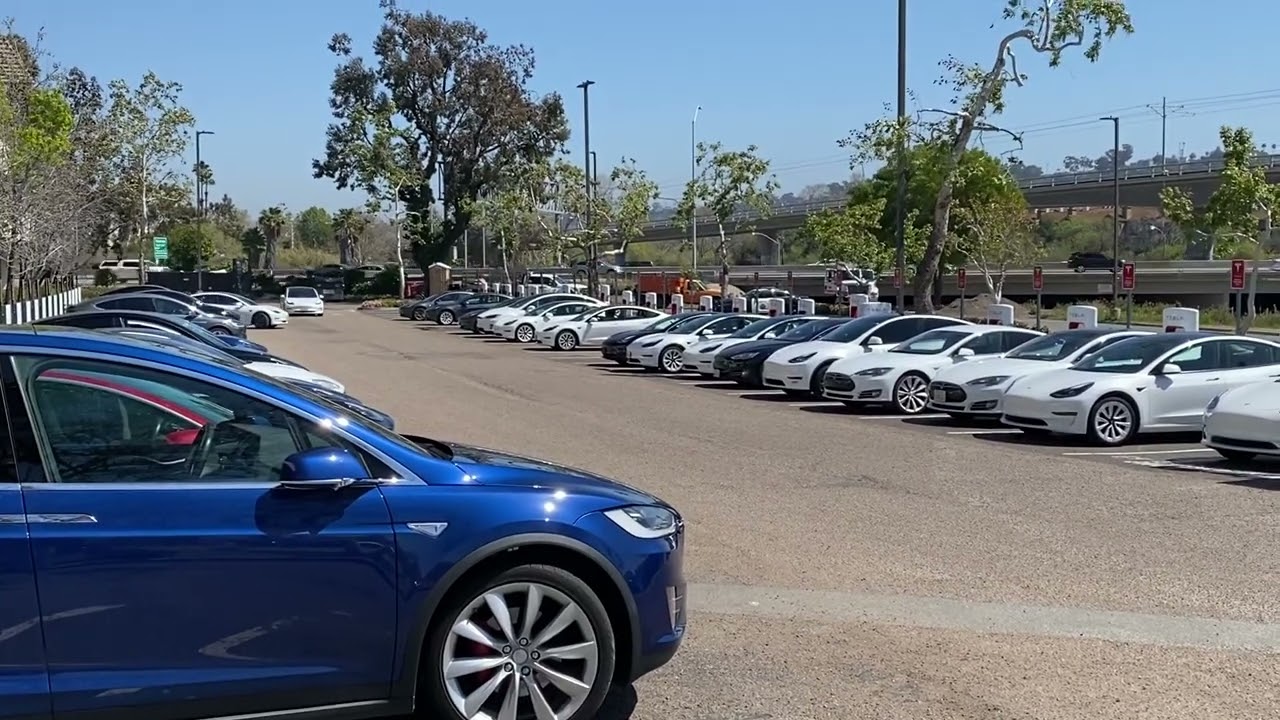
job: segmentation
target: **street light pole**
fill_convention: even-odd
[[[203,291],[203,273],[204,261],[202,249],[203,241],[202,229],[205,203],[204,180],[204,171],[201,154],[201,137],[205,135],[213,135],[214,131],[196,130],[195,135],[195,162],[196,226],[197,268],[197,291]]]
[[[1105,116],[1099,120],[1112,122],[1114,130],[1113,153],[1113,171],[1112,175],[1113,193],[1113,272],[1112,287],[1113,291],[1112,304],[1113,308],[1118,304],[1121,276],[1119,253],[1120,227],[1120,175],[1119,171],[1120,159],[1120,118],[1116,116]]]
[[[592,155],[590,138],[589,87],[596,83],[591,80],[587,80],[576,86],[583,91],[584,139],[584,180],[586,197],[585,220],[585,229],[589,233],[588,286],[589,293],[594,297],[598,296],[597,287],[597,253],[598,249],[592,222],[593,213],[594,197],[591,162]]]
[[[697,181],[697,136],[696,129],[698,117],[702,108],[699,104],[695,109],[691,123],[691,142],[690,146],[691,172],[691,188]],[[698,267],[697,225],[696,205],[695,201],[692,211],[692,216],[690,222],[691,269],[696,272]]]
[[[778,265],[783,265],[784,263],[782,243],[777,239],[763,232],[753,231],[751,234],[755,236],[760,236],[772,242],[778,248]]]
[[[895,272],[899,279],[896,296],[896,307],[899,312],[905,311],[905,221],[904,207],[907,193],[906,167],[907,79],[907,0],[898,0],[897,117],[900,133],[897,151],[897,184],[895,208],[895,235],[896,243]],[[915,298],[918,307],[921,298]]]

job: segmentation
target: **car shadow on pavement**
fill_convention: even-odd
[[[695,383],[692,386],[697,388],[711,390],[739,390],[743,387],[732,381],[704,381]]]
[[[994,434],[974,436],[983,441],[1015,445],[1033,445],[1045,447],[1084,448],[1115,454],[1123,454],[1127,446],[1101,446],[1092,444],[1083,436],[1059,435],[1032,435],[1025,433],[1010,433]],[[1151,446],[1184,444],[1199,441],[1199,433],[1162,433],[1154,435],[1139,436],[1132,445]]]
[[[872,411],[857,410],[838,404],[833,404],[829,405],[816,405],[799,407],[798,409],[804,412],[826,415],[840,415],[852,417],[865,416],[873,416],[879,414]],[[812,402],[821,402],[819,399]]]
[[[903,416],[904,423],[922,427],[981,429],[1006,429],[998,422],[973,418],[956,418],[948,416],[940,417],[915,417],[909,416]]]
[[[739,396],[742,399],[764,402],[774,402],[778,403],[789,402],[819,402],[819,399],[800,396],[789,395],[779,391],[774,391],[763,390],[756,392],[749,392]]]

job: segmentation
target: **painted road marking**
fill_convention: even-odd
[[[1190,449],[1151,450],[1143,451],[1088,451],[1066,452],[1060,453],[1065,456],[1115,456],[1119,457],[1174,454],[1203,453],[1212,453],[1213,451],[1202,448]]]
[[[974,430],[950,430],[945,433],[949,435],[979,435],[1002,434],[1019,434],[1023,431],[1014,429],[976,429]]]

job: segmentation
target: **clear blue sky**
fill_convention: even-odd
[[[592,78],[592,142],[603,164],[625,155],[635,158],[663,188],[664,195],[676,195],[688,173],[690,119],[700,104],[699,137],[731,146],[760,145],[786,191],[848,176],[848,160],[835,142],[894,100],[897,5],[891,0],[768,2],[761,0],[651,0],[642,4],[583,0],[402,0],[402,6],[470,18],[489,30],[493,42],[529,44],[538,55],[535,91],[563,93],[575,131],[583,116],[578,82]],[[26,35],[44,27],[45,45],[63,64],[80,66],[103,81],[120,76],[135,81],[148,69],[185,85],[185,99],[203,128],[218,133],[205,141],[218,187],[250,210],[282,202],[296,210],[315,203],[334,208],[359,201],[311,175],[310,160],[322,153],[333,59],[324,46],[334,32],[348,32],[364,54],[381,20],[376,0],[133,0],[6,0],[3,9]],[[1097,66],[1074,56],[1054,71],[1023,47],[1020,57],[1029,85],[1012,91],[1002,125],[1016,129],[1048,128],[1027,134],[1022,160],[1056,169],[1065,154],[1099,155],[1111,146],[1110,126],[1092,119],[1117,111],[1123,119],[1124,138],[1141,158],[1159,152],[1160,117],[1143,107],[1164,97],[1186,108],[1168,118],[1168,152],[1199,152],[1216,146],[1216,130],[1222,123],[1247,124],[1262,142],[1280,142],[1280,83],[1267,60],[1280,19],[1280,2],[1231,0],[1231,12],[1210,12],[1200,0],[1130,0],[1137,33],[1108,46]],[[947,96],[932,84],[945,54],[987,63],[1005,26],[998,21],[1002,0],[911,0],[909,74],[919,108],[942,105]],[[986,146],[995,152],[1010,149],[1010,142],[990,137]],[[581,158],[581,138],[575,135],[570,148]]]

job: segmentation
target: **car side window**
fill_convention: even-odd
[[[1086,347],[1080,356],[1081,359],[1099,351],[1117,342],[1124,340],[1131,339],[1132,336],[1121,336],[1123,335],[1106,338]]]
[[[110,362],[25,356],[18,356],[14,364],[50,481],[68,483],[157,482],[208,482],[277,483],[284,460],[297,451],[314,447],[339,446],[365,457],[356,448],[319,425],[233,390],[189,377]]]
[[[1238,340],[1220,341],[1221,349],[1221,367],[1228,369],[1235,369],[1264,366],[1277,363],[1274,347],[1261,343]]]
[[[988,355],[1003,353],[1003,344],[1002,337],[1005,333],[989,332],[975,336],[966,342],[961,343],[961,347],[972,350],[975,355]]]
[[[931,328],[922,327],[922,319],[909,317],[889,321],[871,332],[871,336],[877,336],[886,344],[894,344],[903,342]]]
[[[171,299],[163,297],[157,297],[153,299],[157,311],[164,314],[175,315],[187,315],[188,311],[187,307]]]
[[[1034,333],[1019,331],[1006,331],[997,333],[1001,338],[1001,350],[998,352],[1008,352],[1021,345],[1040,336]]]
[[[104,301],[97,306],[101,308],[113,310],[128,310],[154,312],[156,308],[154,302],[155,298],[135,296],[119,298]]]
[[[1165,364],[1175,364],[1184,372],[1193,372],[1220,369],[1223,367],[1218,361],[1220,342],[1203,342],[1176,353],[1165,360]]]

